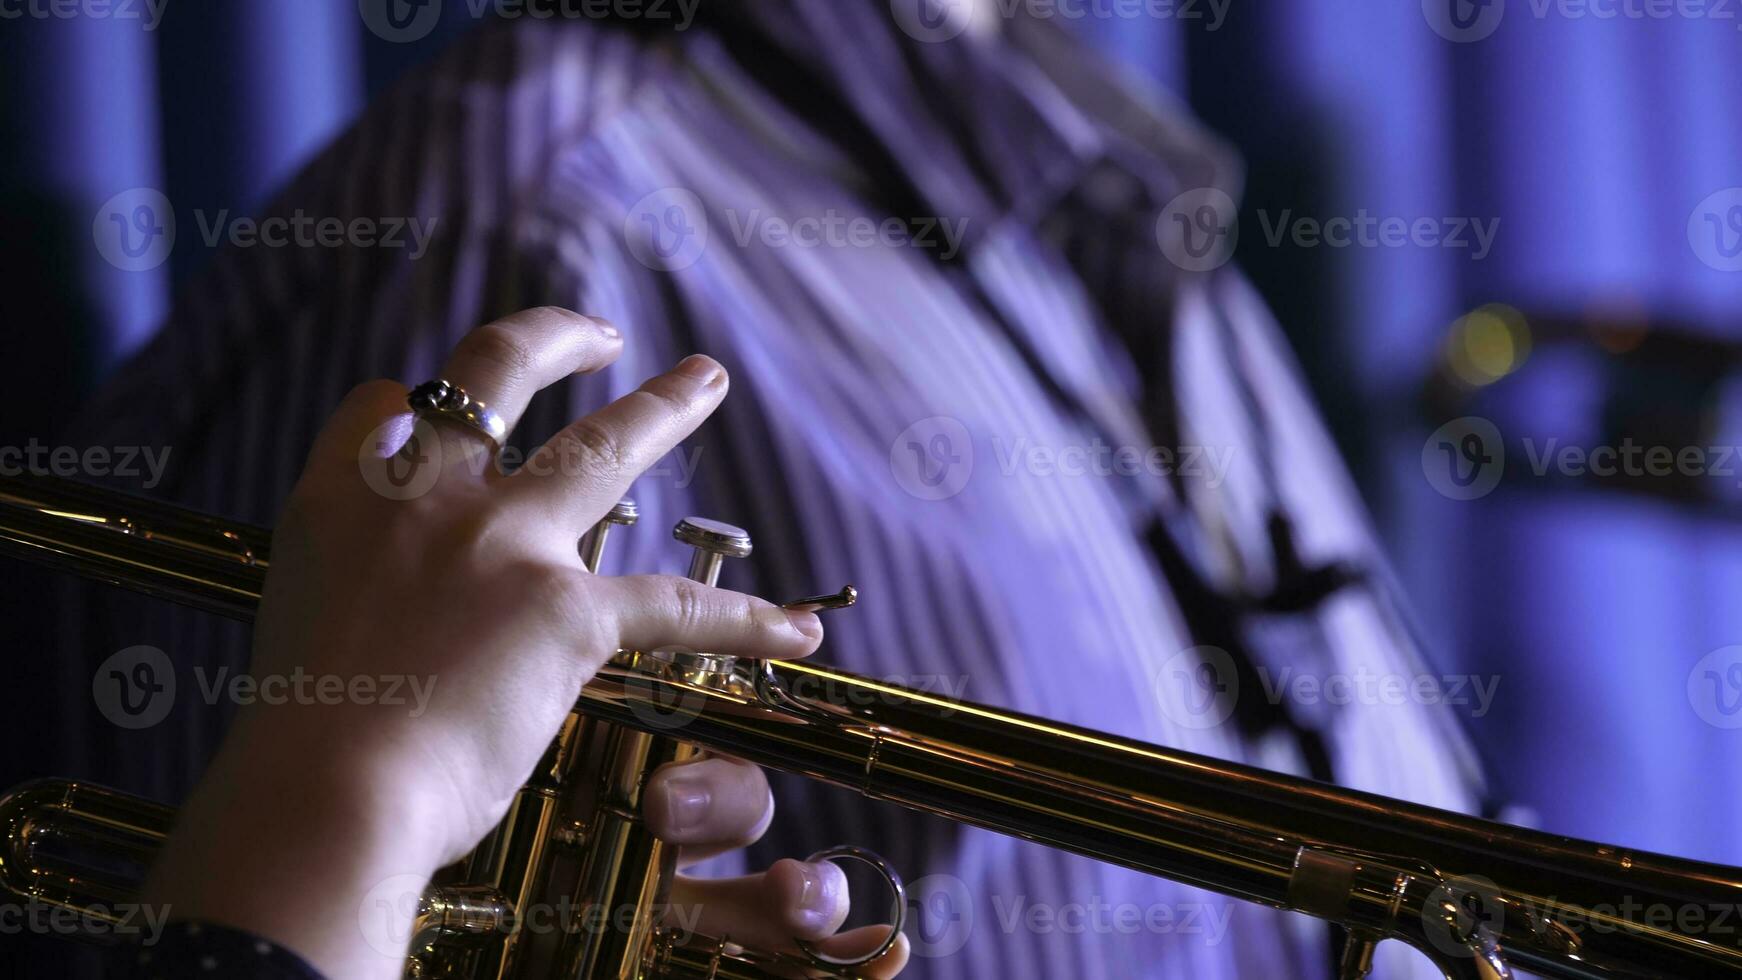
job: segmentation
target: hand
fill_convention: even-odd
[[[816,616],[673,576],[591,576],[580,563],[576,542],[622,496],[636,476],[678,444],[718,407],[728,388],[723,367],[697,355],[553,437],[511,476],[488,464],[487,439],[466,427],[441,421],[412,428],[403,386],[382,380],[354,389],[319,436],[274,535],[272,564],[254,633],[254,677],[309,677],[316,691],[331,677],[346,690],[401,691],[397,704],[378,696],[249,705],[238,717],[207,777],[188,804],[149,890],[179,918],[206,918],[279,940],[334,977],[398,976],[401,960],[372,948],[359,934],[356,909],[371,888],[392,877],[422,878],[463,855],[497,824],[594,672],[619,648],[683,648],[766,658],[799,658],[814,651],[823,633]],[[476,330],[463,340],[441,372],[515,425],[534,392],[569,375],[605,367],[622,351],[619,331],[605,322],[546,307],[521,313]],[[802,871],[782,864],[757,881],[685,886],[722,899],[761,897],[760,929],[786,931],[802,905],[814,914],[798,935],[831,933],[845,911],[816,900],[817,890],[839,896],[828,870]],[[435,469],[427,489],[404,500],[372,491],[393,457],[417,430],[427,430],[428,444],[407,445]],[[744,774],[714,762],[685,767],[716,780],[717,802],[742,796]],[[719,847],[723,841],[690,840],[676,809],[655,820],[680,843]],[[741,805],[709,818],[750,840]]]
[[[887,926],[869,926],[835,934],[850,911],[845,875],[829,862],[810,864],[783,858],[763,873],[728,879],[702,879],[679,875],[670,900],[672,908],[692,913],[691,921],[668,924],[710,936],[728,936],[738,945],[802,956],[792,939],[812,941],[818,951],[842,959],[855,959],[874,951],[887,934]],[[757,841],[774,815],[774,802],[762,769],[737,759],[714,757],[662,767],[650,778],[644,799],[647,824],[660,839],[680,845],[680,868]],[[858,974],[871,980],[896,976],[904,966],[909,952],[906,937],[899,937],[894,947],[875,962],[859,969]]]

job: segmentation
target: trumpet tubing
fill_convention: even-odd
[[[1552,835],[1253,768],[885,683],[809,662],[737,664],[730,670],[625,650],[588,683],[554,755],[586,725],[629,767],[606,768],[612,780],[668,757],[679,740],[929,813],[1266,905],[1314,915],[1348,928],[1343,976],[1364,976],[1376,942],[1398,938],[1428,955],[1448,978],[1505,977],[1512,966],[1555,978],[1742,976],[1742,949],[1734,932],[1702,932],[1683,923],[1728,921],[1742,906],[1742,870]],[[0,550],[227,615],[250,617],[268,561],[267,532],[58,481],[0,478]],[[430,949],[512,929],[515,900],[501,884],[540,875],[551,853],[587,845],[583,871],[564,880],[580,903],[630,901],[644,909],[670,870],[635,822],[563,827],[540,809],[517,834],[536,843],[511,860],[474,859],[467,883],[438,886],[426,899]],[[141,860],[168,826],[168,810],[81,784],[50,782],[20,788],[0,804],[0,884],[12,892],[71,907],[93,896],[124,894],[126,881],[77,879],[40,855],[42,838],[72,838]],[[683,945],[648,922],[606,951],[617,976],[745,977],[818,965],[702,940]],[[554,960],[556,977],[590,976],[587,955],[571,943]],[[625,782],[606,810],[633,815],[633,789]],[[552,799],[543,767],[525,794]]]

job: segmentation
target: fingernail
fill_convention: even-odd
[[[699,354],[689,356],[677,365],[676,372],[707,384],[713,383],[724,374],[723,368],[711,358]]]
[[[823,628],[820,620],[813,612],[793,610],[782,610],[785,614],[788,622],[808,639],[817,640],[823,636]]]
[[[809,931],[818,932],[832,924],[841,886],[841,876],[824,870],[821,865],[804,864],[800,866],[801,886],[796,907],[800,920]]]
[[[814,613],[790,610],[779,606],[758,604],[751,613],[760,624],[767,628],[777,630],[791,627],[806,638],[812,640],[820,639],[823,633],[821,622]]]
[[[711,803],[711,794],[704,782],[680,776],[675,776],[665,781],[668,808],[673,824],[672,832],[680,834],[698,828],[705,818]]]
[[[588,318],[595,323],[602,334],[610,339],[621,339],[620,329],[608,320],[602,317],[592,315],[588,315]]]

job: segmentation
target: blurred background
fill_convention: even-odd
[[[1058,4],[1060,20],[1135,76],[1185,102],[1240,152],[1249,166],[1236,256],[1283,323],[1413,597],[1438,670],[1501,677],[1493,711],[1469,722],[1500,791],[1548,829],[1689,856],[1742,864],[1742,654],[1742,532],[1742,467],[1735,368],[1742,332],[1742,16],[1731,6],[1486,0],[1181,2],[1166,16],[1085,0]],[[476,3],[448,0],[427,32],[390,39],[370,30],[356,0],[136,0],[104,16],[37,14],[62,4],[0,1],[0,203],[0,298],[4,383],[0,446],[47,438],[152,330],[211,254],[188,214],[254,211],[382,88],[477,24]],[[93,247],[93,227],[118,193],[156,188],[187,224],[168,262],[134,272]],[[26,702],[39,671],[28,634],[7,639],[9,706]],[[1617,471],[1563,461],[1563,448],[1617,450]],[[40,774],[41,759],[10,758],[0,783]],[[1430,232],[1391,239],[1378,223],[1395,219]],[[1676,454],[1668,472],[1648,464],[1650,446]],[[16,583],[10,601],[30,602],[31,585]]]

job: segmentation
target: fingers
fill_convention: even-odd
[[[607,322],[550,306],[518,312],[472,331],[461,340],[444,367],[442,377],[459,385],[502,417],[510,431],[521,417],[534,393],[573,373],[597,370],[613,362],[622,351],[621,333]],[[371,381],[351,390],[321,433],[311,455],[311,464],[337,462],[353,466],[359,458],[382,460],[398,451],[412,434],[414,418],[406,403],[407,387],[394,381]],[[468,450],[483,445],[479,437],[443,423],[442,434]]]
[[[792,939],[816,940],[831,936],[845,920],[850,908],[847,879],[839,868],[828,862],[809,864],[785,858],[760,874],[724,879],[702,879],[680,876],[673,886],[671,916],[688,915],[690,920],[677,924],[715,938],[725,937],[735,944],[769,950],[796,951]]]
[[[408,390],[402,383],[386,380],[365,382],[351,390],[344,398],[316,439],[309,458],[310,468],[337,463],[354,469],[361,453],[365,458],[384,459],[399,450],[411,432],[413,418],[406,402]],[[402,425],[388,425],[389,421],[403,421]]]
[[[812,944],[818,952],[841,960],[856,960],[873,952],[881,945],[889,931],[888,926],[867,926],[848,931]],[[910,950],[906,935],[899,935],[892,947],[882,956],[865,966],[856,968],[856,975],[873,980],[884,980],[897,976],[906,966]]]
[[[591,608],[611,611],[621,648],[646,651],[672,650],[769,659],[797,659],[813,653],[823,637],[822,623],[815,613],[787,610],[765,600],[675,576],[641,575],[592,579],[587,587],[603,591]]]
[[[580,533],[590,526],[624,495],[633,480],[696,429],[719,405],[728,388],[727,373],[716,361],[694,354],[666,373],[648,380],[637,390],[568,426],[532,455],[511,485],[516,491]]]
[[[725,756],[664,765],[649,778],[642,797],[647,826],[662,840],[681,846],[680,866],[686,866],[723,852],[745,847],[759,839],[772,819],[775,805],[765,776],[759,766]]]
[[[556,307],[539,307],[515,313],[473,330],[459,341],[439,376],[463,387],[472,396],[500,415],[511,432],[536,392],[575,373],[598,370],[615,361],[622,351],[622,336],[615,326],[606,321]]]

